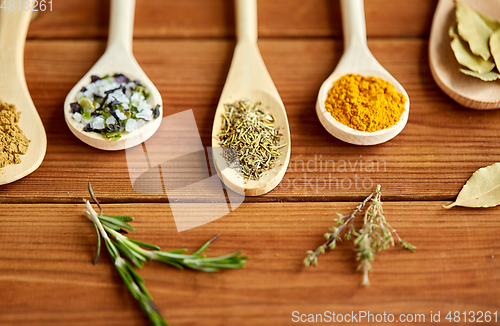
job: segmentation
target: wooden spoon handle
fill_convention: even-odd
[[[238,41],[257,42],[258,35],[257,12],[257,4],[256,0],[235,0],[236,14],[236,34]]]
[[[133,31],[134,27],[135,4],[135,0],[111,0],[111,10],[109,28],[109,32],[107,48],[118,46],[122,50],[132,52]]]
[[[367,47],[366,25],[365,21],[364,6],[364,0],[341,0],[344,41],[346,50],[353,46],[358,46]]]
[[[0,10],[0,78],[12,78],[14,74],[24,79],[24,48],[32,11],[16,10],[12,11],[6,10]]]

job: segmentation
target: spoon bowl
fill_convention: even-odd
[[[68,94],[65,100],[64,107],[64,114],[66,123],[73,134],[83,142],[93,147],[104,150],[121,150],[135,146],[145,141],[153,135],[160,126],[163,114],[162,98],[158,90],[139,65],[134,56],[132,50],[133,28],[135,5],[135,0],[111,0],[111,12],[108,44],[105,53],[78,83],[73,88]],[[147,102],[153,107],[160,104],[160,112],[159,117],[148,122],[137,130],[131,133],[123,132],[120,139],[115,141],[104,138],[101,134],[93,132],[85,132],[78,126],[78,122],[73,119],[70,104],[77,101],[77,95],[84,86],[90,84],[92,74],[101,77],[108,74],[112,75],[116,73],[120,73],[125,75],[132,80],[139,80],[141,83],[151,95]]]
[[[321,123],[327,131],[335,137],[345,142],[357,145],[376,145],[387,141],[393,138],[403,130],[408,120],[409,114],[409,98],[407,92],[395,78],[377,61],[368,48],[367,44],[364,14],[363,0],[341,0],[345,49],[344,53],[339,63],[334,71],[325,81],[320,88],[318,95],[316,106],[316,112]],[[326,110],[325,105],[329,90],[335,81],[347,74],[357,74],[365,76],[372,76],[380,78],[390,83],[394,86],[396,91],[404,95],[407,99],[404,105],[405,109],[398,123],[389,128],[373,132],[358,131],[339,122]]]
[[[450,27],[456,21],[455,16],[455,2],[452,0],[440,0],[437,6],[432,25],[429,44],[429,62],[432,74],[437,85],[450,97],[458,103],[468,108],[481,110],[496,109],[500,108],[500,84],[498,81],[486,82],[476,78],[465,75],[460,72],[460,65],[457,61],[453,53],[450,45],[451,39],[448,32]],[[496,0],[460,0],[464,3],[479,11],[488,15],[497,20],[500,20],[500,1]]]
[[[284,105],[264,63],[257,45],[257,9],[256,0],[235,0],[237,23],[237,42],[228,76],[216,110],[212,131],[213,160],[215,168],[221,180],[233,191],[248,196],[257,196],[267,193],[277,186],[282,179],[286,171],[290,157],[290,136],[288,120]],[[282,135],[280,143],[288,145],[281,149],[281,154],[276,164],[271,170],[267,171],[257,180],[246,180],[236,170],[229,168],[228,164],[222,156],[218,135],[221,131],[222,121],[225,110],[224,104],[233,103],[243,99],[247,99],[253,102],[261,102],[268,113],[273,114],[276,120],[275,125]]]
[[[15,105],[21,114],[19,126],[23,132],[30,141],[29,147],[25,155],[20,156],[22,161],[20,164],[12,164],[0,169],[0,185],[7,184],[24,177],[36,170],[42,162],[46,152],[47,143],[45,131],[41,120],[35,107],[26,84],[24,72],[24,51],[25,41],[31,17],[31,11],[8,11],[0,10],[0,99],[4,102]]]

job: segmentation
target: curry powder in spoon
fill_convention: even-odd
[[[348,74],[335,81],[332,87],[328,92],[328,96],[325,102],[325,108],[339,122],[355,130],[369,132],[374,132],[388,128],[398,123],[405,108],[406,97],[402,94],[396,91],[392,84],[380,78],[374,77],[367,77],[360,75]]]

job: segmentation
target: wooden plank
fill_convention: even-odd
[[[209,274],[178,270],[155,263],[148,263],[140,272],[165,318],[173,325],[228,325],[290,325],[293,311],[305,314],[322,314],[326,311],[345,314],[367,311],[374,314],[425,314],[425,325],[431,325],[429,314],[440,311],[442,323],[448,311],[498,311],[500,304],[500,290],[496,285],[500,280],[499,209],[442,209],[443,202],[387,202],[384,206],[387,219],[403,238],[418,247],[414,254],[395,247],[381,253],[374,259],[370,288],[360,288],[361,274],[356,272],[355,254],[351,242],[341,243],[334,251],[321,255],[319,266],[306,268],[301,265],[306,250],[315,248],[324,241],[322,234],[332,227],[336,212],[347,213],[353,209],[354,203],[245,203],[232,213],[203,226],[177,234],[169,204],[122,204],[104,205],[105,212],[112,214],[130,214],[135,216],[133,237],[160,245],[165,250],[185,247],[192,251],[217,233],[221,237],[206,251],[207,255],[219,255],[239,249],[250,256],[245,269]],[[147,323],[138,306],[125,289],[107,254],[103,254],[97,266],[92,264],[96,240],[94,227],[82,214],[83,204],[1,204],[0,209],[1,234],[0,269],[0,322],[3,326],[40,325],[143,325]]]
[[[234,37],[234,6],[232,0],[192,0],[176,1],[154,0],[138,0],[136,7],[135,38],[187,38],[196,37],[223,38]],[[264,1],[258,1],[259,27],[260,37],[341,37],[340,1],[320,0],[286,0]],[[54,1],[53,12],[45,11],[33,22],[29,32],[29,38],[64,38],[77,39],[106,38],[109,13],[109,1],[89,0]],[[406,1],[380,0],[366,0],[367,27],[369,36],[397,36],[420,37],[429,35],[431,21],[437,0]]]
[[[398,137],[380,146],[366,147],[352,146],[336,140],[323,129],[316,116],[314,109],[318,89],[339,60],[342,49],[340,42],[320,40],[261,40],[260,46],[265,61],[285,104],[289,117],[292,139],[291,165],[283,183],[266,196],[246,200],[324,201],[333,200],[358,200],[365,196],[375,183],[383,184],[387,198],[398,200],[452,200],[472,173],[479,168],[498,161],[500,150],[497,140],[499,135],[500,111],[483,112],[464,109],[450,100],[435,84],[427,67],[427,43],[419,40],[374,40],[368,43],[375,56],[406,88],[411,99],[410,119],[406,128]],[[45,160],[36,172],[20,181],[2,187],[0,202],[79,202],[86,194],[86,183],[92,182],[103,200],[109,202],[147,201],[168,200],[165,195],[138,194],[132,189],[128,173],[125,152],[106,152],[91,148],[77,140],[69,131],[63,119],[62,106],[66,94],[104,51],[104,41],[29,41],[26,50],[26,70],[28,85],[35,103],[47,130],[48,148]],[[166,116],[192,109],[204,145],[209,146],[213,116],[230,63],[234,43],[222,40],[171,40],[167,41],[139,41],[135,43],[136,58],[163,95]]]

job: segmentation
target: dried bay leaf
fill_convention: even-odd
[[[500,29],[498,29],[491,35],[489,43],[490,43],[490,50],[494,60],[498,70],[498,67],[500,67]]]
[[[479,12],[479,14],[481,17],[490,28],[494,31],[495,31],[498,29],[500,29],[500,22],[493,19],[483,14],[484,13]]]
[[[455,206],[472,207],[493,207],[500,204],[500,163],[496,163],[489,166],[477,170],[465,184],[457,197],[455,202],[449,205],[442,207],[447,208],[451,208]]]
[[[461,72],[467,75],[478,78],[484,81],[494,81],[498,79],[500,79],[500,74],[496,72],[493,71],[486,73],[481,74],[476,72],[465,69],[460,69]]]
[[[456,5],[456,15],[458,30],[458,32],[462,39],[468,43],[473,54],[481,57],[485,60],[488,60],[491,56],[489,45],[489,39],[494,30],[492,29],[483,18],[481,14],[472,8],[457,0]]]
[[[482,74],[492,71],[495,66],[496,65],[492,62],[484,59],[478,56],[476,56],[469,50],[466,42],[462,40],[458,37],[456,37],[451,41],[451,46],[457,60],[461,65],[466,67],[475,72]]]

